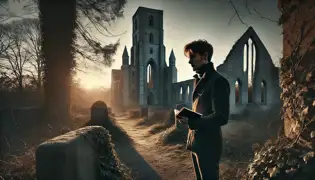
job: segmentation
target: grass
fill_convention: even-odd
[[[174,125],[172,126],[164,131],[165,132],[162,132],[159,140],[161,144],[165,145],[176,144],[184,144],[186,142],[187,136],[187,130],[179,129]]]
[[[36,178],[35,154],[35,148],[30,148],[26,153],[20,156],[7,155],[5,159],[6,160],[0,160],[0,179],[3,180],[35,180]]]
[[[156,134],[161,132],[173,126],[175,122],[174,112],[171,108],[167,113],[163,112],[155,112],[153,116],[140,119],[137,123],[136,125],[139,126],[143,126],[150,127],[149,131],[147,131],[151,134]]]

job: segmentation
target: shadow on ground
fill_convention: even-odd
[[[115,145],[115,150],[120,160],[132,171],[132,175],[134,180],[160,180],[162,179],[158,174],[146,161],[137,151],[134,147],[135,143],[121,127],[115,123],[114,119],[109,125],[108,123],[106,129],[108,129],[112,136],[112,141]]]
[[[137,151],[133,146],[132,144],[128,143],[124,144],[122,143],[118,143],[116,144],[115,145],[115,149],[121,161],[128,167],[132,170],[132,175],[135,180],[149,180],[147,179],[154,180],[160,180],[162,179],[158,174],[145,160]]]

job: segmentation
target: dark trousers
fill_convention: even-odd
[[[220,157],[216,157],[212,154],[209,154],[209,152],[202,152],[194,153],[193,151],[192,155],[192,159],[195,172],[196,176],[196,180],[219,180],[219,165]]]

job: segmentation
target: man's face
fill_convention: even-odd
[[[203,65],[208,63],[207,57],[207,53],[206,52],[204,56],[203,54],[203,56],[198,53],[190,53],[189,56],[190,60],[189,61],[189,65],[190,63],[193,69],[193,71],[196,71],[197,72]]]

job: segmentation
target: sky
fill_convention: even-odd
[[[111,67],[101,67],[89,69],[82,68],[77,74],[77,78],[79,79],[82,86],[86,88],[110,87],[111,73],[111,69],[120,69],[122,62],[122,54],[125,46],[127,47],[129,55],[132,42],[132,17],[139,6],[162,10],[164,11],[164,41],[166,49],[166,55],[165,59],[167,64],[171,50],[173,49],[176,59],[176,64],[178,71],[178,82],[192,78],[193,72],[187,58],[183,55],[183,47],[188,43],[194,40],[201,39],[205,39],[214,46],[214,52],[212,60],[215,66],[222,64],[233,45],[250,26],[252,26],[265,45],[271,56],[276,66],[279,66],[279,60],[282,55],[282,28],[275,22],[268,20],[269,19],[276,21],[280,18],[280,13],[277,8],[277,0],[248,0],[248,6],[245,5],[246,0],[233,0],[235,6],[246,26],[236,16],[231,20],[235,12],[229,0],[128,0],[124,10],[124,17],[114,22],[110,29],[113,34],[123,34],[117,37],[102,37],[101,41],[106,44],[120,40],[120,46],[117,53],[114,57],[115,61]]]

